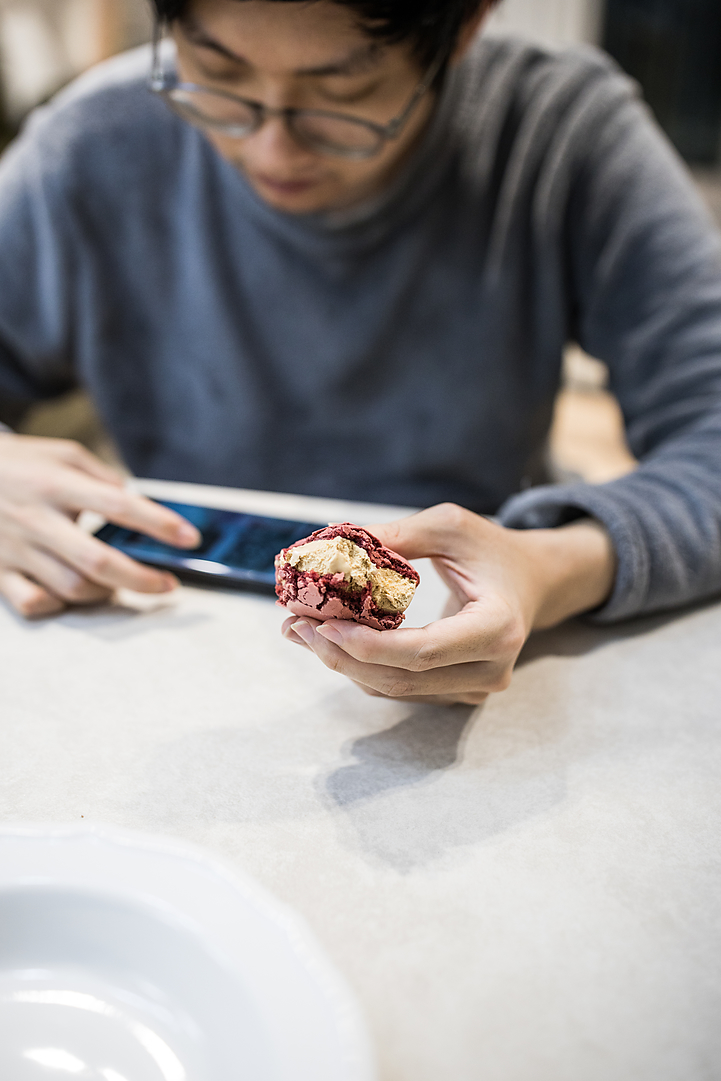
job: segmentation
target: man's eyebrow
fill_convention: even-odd
[[[248,62],[245,58],[235,53],[207,33],[194,16],[188,14],[183,16],[178,20],[185,36],[191,43],[210,49],[226,57],[239,63],[247,64]]]
[[[359,74],[375,67],[381,52],[380,46],[375,42],[371,42],[366,45],[360,46],[340,60],[327,63],[313,68],[300,69],[295,73],[299,75],[318,76]]]
[[[320,77],[324,76],[359,74],[374,67],[382,50],[377,42],[369,42],[353,50],[343,58],[311,68],[297,69],[295,75]],[[210,49],[226,58],[241,64],[250,64],[246,58],[234,52],[211,36],[192,15],[187,15],[180,20],[184,34],[193,44]]]

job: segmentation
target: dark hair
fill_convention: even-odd
[[[331,0],[335,3],[350,8],[357,13],[360,25],[370,35],[392,44],[410,42],[422,63],[428,64],[445,50],[449,55],[464,24],[483,9],[492,7],[499,0]],[[160,19],[170,22],[182,16],[191,0],[151,0]],[[298,0],[277,0],[277,2],[298,2]]]

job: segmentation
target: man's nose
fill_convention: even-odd
[[[259,130],[246,139],[246,160],[253,160],[256,166],[266,167],[297,166],[301,161],[316,157],[294,137],[288,126],[286,119],[282,116],[272,116],[267,118]]]

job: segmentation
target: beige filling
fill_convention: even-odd
[[[362,591],[370,582],[373,601],[380,610],[391,612],[404,612],[415,594],[416,583],[389,568],[379,568],[373,563],[364,549],[343,536],[327,540],[320,540],[292,548],[285,555],[285,561],[302,573],[314,571],[322,575],[342,573],[346,582],[355,590]]]

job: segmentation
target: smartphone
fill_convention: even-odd
[[[202,535],[202,542],[196,549],[190,550],[170,546],[138,532],[108,523],[94,535],[100,540],[125,553],[137,561],[174,572],[179,577],[197,584],[212,583],[273,593],[275,585],[274,557],[282,549],[305,537],[322,526],[316,523],[298,522],[157,500],[161,504],[176,512],[196,526]]]

